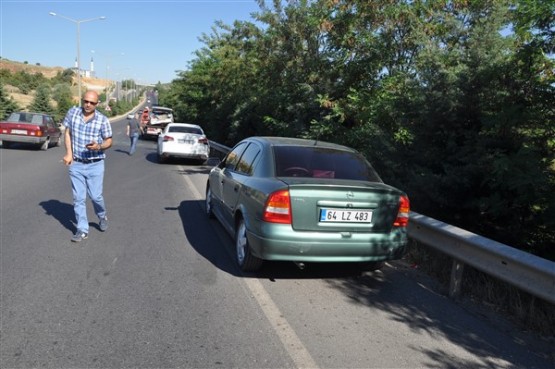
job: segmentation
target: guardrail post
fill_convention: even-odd
[[[464,268],[464,263],[456,259],[453,259],[451,274],[450,284],[449,295],[453,298],[457,297],[460,293]]]

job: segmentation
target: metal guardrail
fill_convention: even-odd
[[[407,230],[409,237],[413,239],[448,255],[454,259],[451,275],[450,295],[455,297],[460,291],[461,282],[465,263],[487,274],[499,279],[551,303],[555,304],[555,263],[459,228],[411,211]],[[229,147],[210,141],[211,150],[215,150],[220,158],[231,150]]]
[[[409,218],[408,233],[409,237],[438,250],[454,258],[451,280],[450,294],[455,296],[459,292],[464,264],[467,264],[483,272],[506,282],[536,296],[555,304],[555,263],[495,241],[417,213],[411,212]]]

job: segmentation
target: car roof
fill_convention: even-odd
[[[199,125],[187,123],[173,122],[174,123],[170,123],[166,126],[182,126],[194,128],[198,128],[203,129]]]
[[[50,114],[41,112],[37,112],[21,111],[13,111],[12,113],[20,114],[22,113],[36,115],[50,116]]]
[[[309,139],[305,139],[289,137],[258,136],[254,136],[246,139],[246,140],[250,140],[257,141],[263,144],[271,146],[303,146],[320,147],[353,152],[357,151],[349,147],[337,144],[324,141]]]

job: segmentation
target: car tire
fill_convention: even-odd
[[[45,141],[40,145],[40,150],[46,151],[46,149],[47,151],[50,145],[50,139],[48,136]]]
[[[236,231],[235,237],[236,255],[236,259],[241,270],[245,272],[254,272],[260,269],[262,265],[263,260],[256,257],[252,254],[249,244],[247,236],[247,231],[245,223],[243,219],[240,219],[237,226]]]
[[[207,184],[206,194],[205,203],[205,210],[207,215],[209,219],[213,219],[215,217],[213,211],[213,202],[212,193],[209,184]]]
[[[7,141],[2,141],[2,147],[5,148],[10,148],[11,144],[11,142]]]

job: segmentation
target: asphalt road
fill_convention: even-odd
[[[0,150],[1,177],[0,248],[0,296],[1,300],[0,368],[290,368],[551,368],[546,351],[533,340],[504,322],[474,312],[439,293],[432,280],[401,262],[389,263],[382,271],[356,276],[346,266],[309,266],[303,271],[288,263],[269,263],[259,274],[243,275],[234,263],[232,240],[215,220],[208,220],[204,213],[204,188],[209,166],[196,166],[181,160],[158,165],[154,141],[140,141],[136,155],[128,156],[124,121],[114,123],[114,143],[106,162],[105,191],[110,229],[102,234],[89,202],[90,238],[78,244],[69,242],[74,229],[71,189],[66,167],[59,162],[65,150],[61,147],[43,151],[21,147]]]

